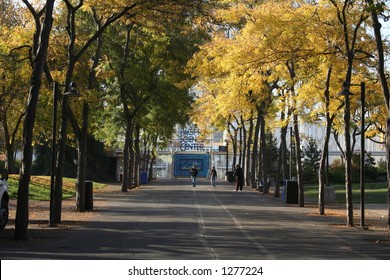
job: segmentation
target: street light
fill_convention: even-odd
[[[59,87],[61,86],[63,87],[67,85],[61,85],[57,82],[53,82],[53,117],[52,136],[52,140],[51,163],[51,170],[50,193],[50,202],[49,226],[56,226],[54,214],[54,191],[56,164],[56,130],[57,116],[58,106],[57,106],[59,99]],[[71,82],[69,86],[70,90],[62,94],[63,102],[66,102],[66,97],[79,97],[82,95],[77,91],[77,87],[75,83]]]
[[[228,171],[229,161],[228,145],[228,141],[227,139],[225,140],[226,146],[226,169],[225,173],[226,177],[226,181],[229,181]]]
[[[82,95],[77,91],[77,87],[75,83],[73,82],[71,82],[69,86],[70,90],[69,91],[62,94],[63,97],[81,97]]]
[[[365,86],[366,86],[364,81],[359,84],[353,84],[349,85],[346,81],[343,84],[343,90],[338,94],[346,97],[346,103],[349,107],[349,96],[354,94],[349,91],[349,86],[360,86],[361,100],[361,143],[360,166],[360,209],[361,213],[360,218],[360,226],[365,230]],[[348,129],[345,128],[346,134],[348,130],[348,136],[349,135],[349,123],[346,122],[345,125]],[[349,108],[346,107],[346,113],[348,109],[348,117],[349,115]],[[348,105],[347,103],[348,99]]]
[[[290,148],[289,165],[289,179],[292,180],[292,168],[293,160],[292,162],[293,153],[292,148],[293,150],[293,128],[291,127],[289,128],[290,134]]]
[[[343,81],[342,90],[339,94],[339,96],[344,96],[345,100],[344,113],[345,139],[345,153],[346,183],[346,190],[347,218],[347,226],[353,226],[353,208],[352,193],[351,170],[352,158],[351,151],[350,128],[350,95],[353,95],[349,90],[349,84],[347,81]]]

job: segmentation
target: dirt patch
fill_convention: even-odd
[[[385,220],[384,214],[374,210],[366,209],[364,217],[364,230],[381,231],[386,231],[387,229],[386,218]],[[346,208],[345,210],[341,204],[337,206],[333,206],[333,208],[325,209],[325,214],[321,215],[318,213],[309,213],[305,215],[310,216],[316,216],[321,217],[319,216],[340,217],[340,224],[331,224],[331,226],[339,228],[350,228],[352,227],[346,224],[347,218],[347,213]],[[359,228],[360,226],[360,209],[354,209],[354,227]],[[345,220],[345,224],[341,223]]]
[[[52,231],[68,229],[79,226],[85,221],[91,220],[95,215],[99,215],[99,210],[104,208],[105,204],[104,200],[98,199],[94,199],[93,204],[93,211],[79,212],[77,211],[76,202],[74,198],[70,199],[66,199],[62,201],[61,223],[54,227],[49,227],[49,209],[50,201],[39,201],[29,200],[29,220],[28,229],[33,232],[36,230]],[[16,200],[10,200],[9,205],[9,221],[6,230],[9,229],[13,230],[15,227],[15,222],[17,202]],[[106,193],[113,194],[121,191],[120,186],[110,186],[94,190],[94,195],[97,194]]]

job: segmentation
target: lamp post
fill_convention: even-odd
[[[56,139],[57,135],[56,130],[57,116],[59,96],[59,88],[60,86],[64,87],[66,85],[61,85],[54,81],[53,86],[53,116],[52,137],[51,160],[51,168],[50,189],[50,193],[49,226],[56,226],[54,214],[54,192],[56,172],[56,156],[57,152],[56,145]],[[70,90],[62,94],[62,102],[67,102],[67,97],[79,97],[81,96],[77,89],[76,84],[72,82],[70,85]]]
[[[338,93],[340,96],[344,96],[345,100],[344,112],[345,140],[345,169],[346,193],[347,215],[347,226],[353,226],[353,211],[352,188],[351,173],[352,155],[351,150],[350,127],[350,95],[353,95],[349,90],[350,84],[345,80],[342,86],[342,91]]]
[[[360,224],[362,228],[365,228],[365,173],[365,118],[364,120],[365,114],[365,82],[361,82],[360,86],[361,92],[361,150],[360,171],[360,190],[361,194],[360,199],[360,207],[361,211]]]
[[[345,96],[346,100],[346,105],[345,112],[348,113],[348,118],[350,113],[349,102],[349,96],[354,94],[349,91],[349,86],[360,86],[361,110],[361,143],[360,166],[360,213],[361,211],[360,220],[360,226],[365,230],[365,88],[366,86],[364,81],[359,84],[354,84],[348,85],[348,83],[344,81],[343,90],[338,94]],[[349,121],[344,123],[346,127],[345,132],[349,137]],[[348,126],[348,131],[347,129]]]
[[[228,145],[228,140],[225,140],[226,146],[226,169],[225,173],[226,177],[226,181],[230,180],[229,179],[228,174],[229,158]]]
[[[293,128],[291,127],[289,128],[290,134],[290,148],[289,165],[289,178],[291,181],[292,177],[292,167],[293,161],[292,163],[293,150],[292,152],[293,146]]]

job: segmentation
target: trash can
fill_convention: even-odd
[[[148,175],[147,171],[140,171],[140,183],[143,184],[147,184],[148,182]]]
[[[91,211],[92,209],[93,211],[93,182],[91,181],[85,181],[85,210]]]
[[[227,172],[226,173],[226,180],[229,182],[235,182],[234,173],[233,171],[229,171]]]
[[[284,202],[288,204],[298,204],[299,199],[298,182],[295,180],[283,180],[282,200]]]

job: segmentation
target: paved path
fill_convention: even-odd
[[[94,208],[96,215],[79,227],[66,231],[54,231],[43,239],[1,242],[0,259],[184,259],[252,259],[277,260],[306,259],[310,260],[323,259],[329,260],[340,259],[390,259],[390,246],[388,242],[379,242],[387,238],[386,231],[370,230],[362,230],[357,227],[349,228],[344,226],[345,221],[342,217],[316,215],[317,210],[312,207],[302,207],[282,203],[279,198],[273,198],[272,194],[264,195],[246,187],[242,193],[234,192],[232,183],[221,182],[216,188],[211,187],[208,181],[200,180],[196,188],[191,188],[189,179],[157,181],[125,193],[120,192],[120,186],[110,186],[111,189],[117,188],[117,192],[95,194],[94,200],[98,206]],[[382,215],[387,211],[378,208],[374,214]]]

